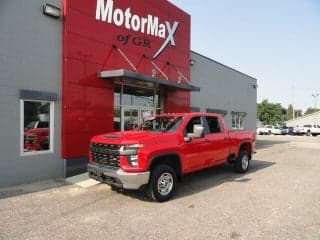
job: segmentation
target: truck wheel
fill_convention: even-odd
[[[234,167],[235,167],[235,171],[239,173],[244,173],[248,171],[250,163],[250,159],[248,154],[246,150],[240,150],[240,152],[237,159],[236,159]]]
[[[310,136],[310,132],[309,129],[306,133],[307,136]]]
[[[147,193],[151,199],[159,202],[163,202],[169,200],[173,195],[176,187],[177,181],[176,171],[169,166],[167,165],[158,165],[152,170],[149,183],[147,189]]]

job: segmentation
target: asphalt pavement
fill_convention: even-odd
[[[183,182],[179,184],[176,196],[170,201],[163,203],[150,202],[143,194],[135,191],[121,192],[114,192],[108,186],[91,181],[84,175],[68,180],[57,179],[0,189],[0,239],[137,239],[311,239],[320,240],[320,137],[258,136],[258,153],[254,155],[249,173],[243,174],[235,174],[231,165],[224,165],[186,176]]]

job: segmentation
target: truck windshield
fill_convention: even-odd
[[[137,130],[143,131],[144,130],[156,132],[173,132],[177,130],[181,124],[183,119],[183,117],[169,116],[164,116],[162,117],[157,117],[149,119],[144,122],[139,126]]]
[[[36,128],[37,121],[31,121],[33,122],[29,122],[25,128],[25,130],[33,129]]]

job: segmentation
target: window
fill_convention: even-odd
[[[194,133],[194,125],[201,125],[201,118],[199,117],[193,117],[188,123],[185,129],[184,130],[184,136],[188,136],[186,135],[190,134]]]
[[[235,129],[244,129],[244,122],[246,114],[245,112],[232,112],[232,128]]]
[[[206,118],[208,125],[209,129],[209,133],[218,133],[222,132],[222,131],[219,121],[217,117],[206,117]]]
[[[53,151],[53,109],[54,105],[53,101],[29,100],[21,99],[21,155],[28,155],[38,153],[43,153]]]
[[[160,117],[152,118],[148,120],[145,121],[137,130],[143,131],[144,130],[156,132],[173,132],[177,130],[181,124],[183,119],[183,117],[167,116],[163,117]]]

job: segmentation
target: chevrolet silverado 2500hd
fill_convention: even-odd
[[[242,130],[234,131],[228,131],[223,118],[219,114],[201,113],[175,113],[157,115],[147,120],[135,130],[131,131],[113,132],[94,136],[91,140],[89,154],[88,172],[90,177],[109,185],[113,188],[136,189],[144,188],[151,199],[162,202],[170,199],[173,195],[178,181],[186,174],[228,162],[233,164],[236,172],[245,173],[248,169],[250,164],[251,156],[255,151],[255,132]]]

